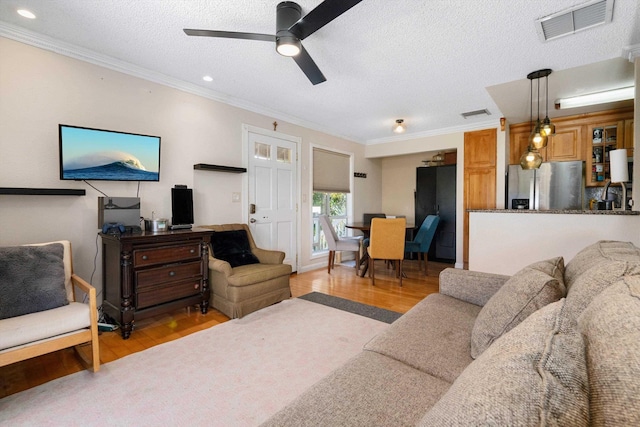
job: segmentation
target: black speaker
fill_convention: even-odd
[[[193,215],[193,196],[192,189],[182,188],[171,188],[172,204],[172,224],[174,225],[193,224],[194,220]]]

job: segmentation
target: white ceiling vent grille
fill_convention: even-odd
[[[536,29],[542,41],[546,41],[568,35],[603,24],[611,22],[614,0],[593,0],[589,2],[536,20]]]
[[[461,113],[461,116],[466,119],[469,117],[471,117],[481,115],[491,115],[491,114],[488,109],[481,109],[483,110],[478,110]]]

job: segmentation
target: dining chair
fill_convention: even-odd
[[[355,255],[355,268],[356,276],[359,272],[361,241],[363,237],[339,237],[336,232],[328,216],[326,215],[319,215],[320,224],[325,236],[329,250],[328,267],[328,272],[330,275],[332,267],[334,269],[335,255],[336,251],[353,251]]]
[[[428,253],[438,226],[440,218],[436,215],[428,215],[421,225],[415,237],[412,241],[405,241],[405,252],[418,252],[419,270],[421,271],[422,262],[424,262],[424,271],[427,276],[427,267]]]
[[[364,213],[363,216],[363,223],[368,225],[371,224],[371,220],[374,218],[386,218],[386,214],[382,213]]]
[[[393,219],[381,218],[373,218],[371,224],[369,247],[367,249],[369,257],[369,271],[372,285],[375,285],[375,274],[374,263],[375,259],[380,259],[394,261],[397,265],[396,274],[399,278],[400,282],[400,286],[402,286],[402,269],[405,250],[405,240],[406,218],[397,218]]]

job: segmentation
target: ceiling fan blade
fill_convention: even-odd
[[[306,50],[301,45],[301,50],[299,54],[292,57],[305,74],[312,84],[316,85],[327,80]]]
[[[256,33],[236,32],[222,31],[208,30],[190,29],[184,29],[184,31],[187,35],[192,36],[215,37],[222,38],[245,39],[250,40],[271,41],[275,43],[276,39],[275,35],[264,34]]]
[[[312,34],[363,0],[326,0],[290,27],[289,31],[301,40]]]

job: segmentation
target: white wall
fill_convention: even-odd
[[[356,171],[367,173],[367,179],[355,179],[354,199],[356,216],[368,211],[380,209],[380,160],[365,158],[363,145],[242,109],[8,39],[0,38],[2,61],[0,68],[0,187],[65,188],[85,188],[87,196],[26,196],[0,195],[0,246],[63,239],[72,240],[74,255],[74,269],[88,280],[92,274],[97,240],[97,198],[102,195],[82,182],[60,181],[58,166],[58,123],[162,136],[161,182],[140,184],[141,214],[148,218],[153,210],[160,217],[171,217],[170,189],[176,184],[184,184],[194,189],[194,213],[196,225],[247,221],[243,218],[241,203],[232,202],[232,192],[243,192],[243,174],[194,171],[193,164],[205,163],[235,166],[242,166],[242,125],[246,124],[270,130],[275,119],[279,122],[278,132],[302,138],[300,177],[300,267],[312,266],[310,232],[311,207],[309,167],[309,144],[317,144],[354,153]],[[111,196],[136,197],[137,183],[93,181],[93,185]],[[101,263],[98,255],[93,284],[101,289]]]
[[[480,271],[501,274],[512,275],[531,263],[563,255],[566,264],[583,248],[600,240],[612,240],[629,241],[640,247],[640,215],[594,214],[558,214],[534,212],[530,213],[510,213],[505,211],[497,213],[493,212],[470,212],[469,249],[469,270]]]

